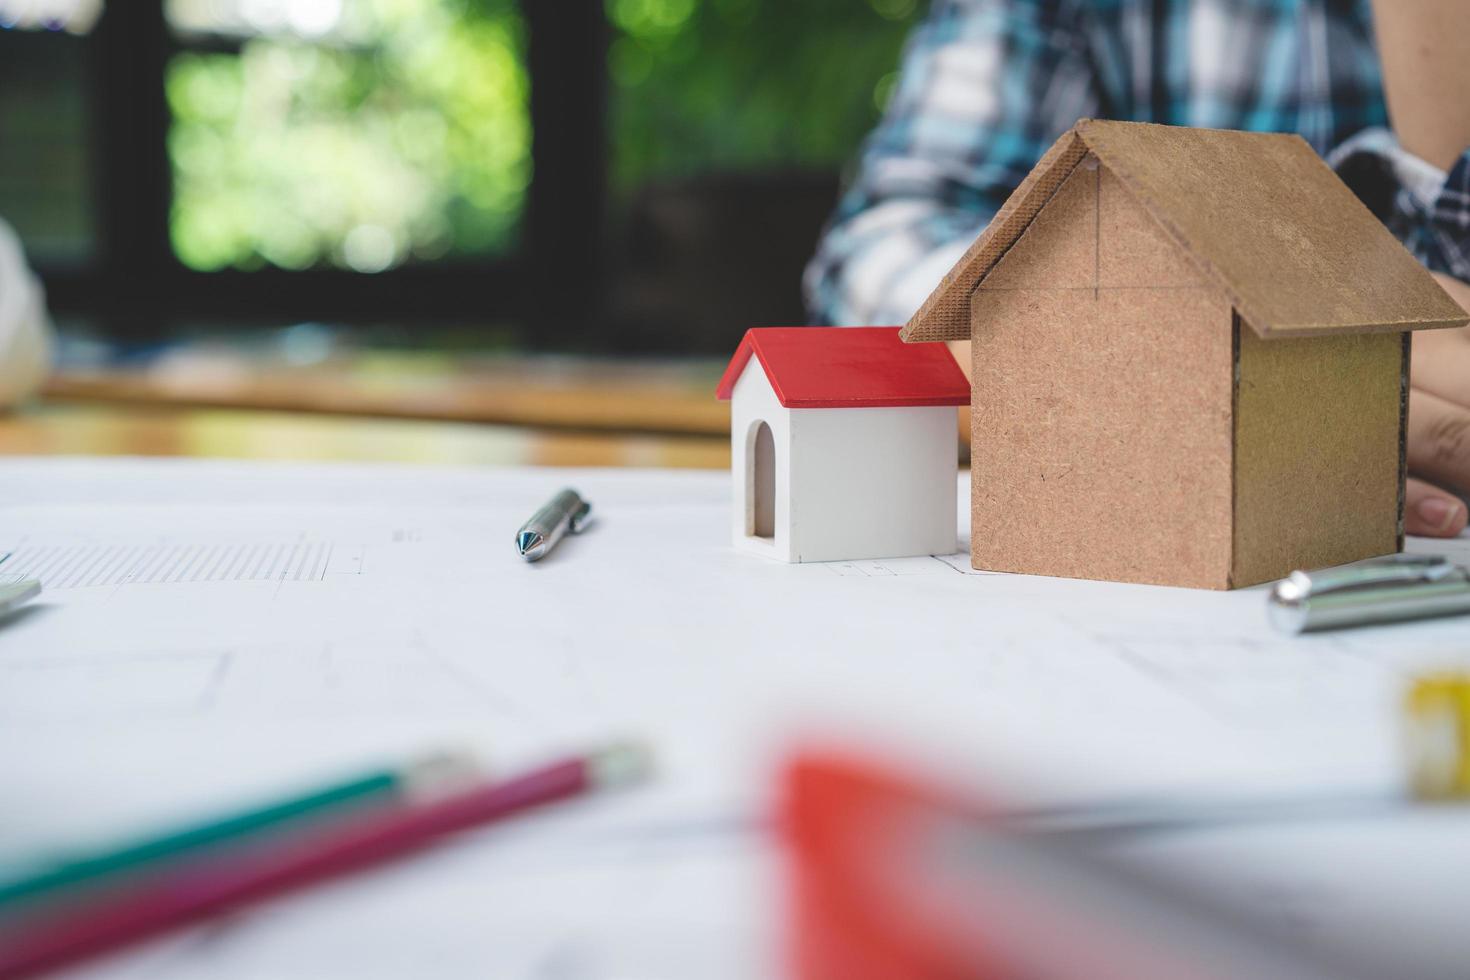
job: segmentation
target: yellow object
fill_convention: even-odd
[[[1443,672],[1420,677],[1411,684],[1404,702],[1405,744],[1410,785],[1415,795],[1422,799],[1449,799],[1470,798],[1470,673]]]

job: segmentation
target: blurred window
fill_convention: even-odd
[[[16,227],[36,261],[70,265],[84,264],[92,256],[94,245],[84,70],[84,34],[92,27],[100,10],[100,0],[0,0],[0,216]]]
[[[724,351],[749,324],[800,321],[799,272],[837,195],[838,173],[880,113],[893,86],[903,37],[922,11],[920,0],[45,0],[0,0],[0,212],[18,225],[58,315],[86,319],[114,338],[145,341],[189,325],[204,330],[308,317],[341,323],[439,325],[560,349]]]
[[[194,270],[335,267],[373,274],[405,263],[501,255],[513,251],[527,198],[531,143],[524,24],[512,0],[169,0],[165,12],[183,50],[169,58],[165,84],[172,123],[167,141],[174,188],[169,233],[176,256]]]

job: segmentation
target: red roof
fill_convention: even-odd
[[[717,388],[717,398],[728,399],[752,354],[756,356],[782,406],[790,408],[892,407],[966,405],[970,402],[970,384],[943,344],[906,344],[899,339],[899,327],[795,327],[748,329]]]

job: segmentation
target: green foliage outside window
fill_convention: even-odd
[[[337,25],[315,36],[243,29],[239,15],[219,26],[225,34],[244,34],[238,54],[189,50],[171,59],[166,91],[173,119],[169,148],[174,173],[173,246],[183,264],[196,269],[332,266],[371,271],[411,262],[513,251],[532,167],[525,29],[516,0],[344,0]],[[919,14],[920,0],[604,0],[613,35],[609,52],[611,165],[615,189],[626,192],[649,180],[715,171],[832,170],[846,162],[876,119],[893,87],[902,41]],[[196,32],[217,9],[193,0],[169,0],[177,22]]]
[[[744,171],[802,167],[833,169],[847,161],[878,117],[894,84],[902,42],[919,13],[919,0],[606,0],[605,7],[615,31],[609,66],[613,91],[613,173],[618,188],[627,190],[652,177],[676,176],[711,170]]]
[[[168,147],[174,171],[173,246],[183,264],[196,269],[335,266],[373,272],[410,261],[503,252],[513,248],[531,169],[524,26],[513,0],[356,0],[343,5],[347,29],[312,42],[286,35],[246,37],[238,53],[178,54],[168,67],[167,96],[174,120]]]

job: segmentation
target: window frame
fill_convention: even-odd
[[[92,261],[76,266],[44,265],[39,268],[54,314],[92,321],[109,340],[140,343],[168,336],[184,323],[280,324],[315,319],[347,325],[440,322],[513,328],[520,341],[530,347],[556,347],[556,337],[582,333],[598,307],[607,174],[605,123],[608,29],[601,3],[590,0],[556,3],[522,0],[519,7],[526,26],[532,170],[518,243],[508,256],[409,265],[371,274],[331,269],[202,272],[184,267],[173,253],[169,232],[173,177],[166,149],[170,117],[164,88],[169,58],[200,45],[179,41],[167,25],[163,0],[113,0],[86,40],[86,99],[96,236]]]

